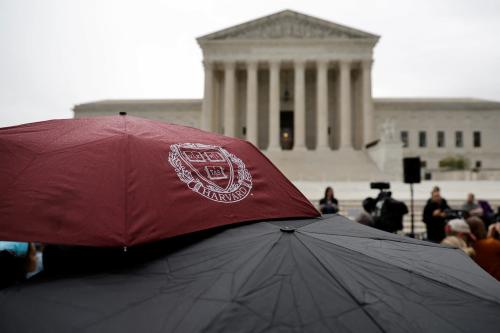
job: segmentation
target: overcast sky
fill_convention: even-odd
[[[184,98],[201,98],[203,91],[203,77],[201,52],[195,40],[199,36],[285,9],[290,9],[377,34],[381,36],[374,55],[373,91],[375,97],[471,97],[500,100],[500,1],[494,0],[342,0],[307,0],[303,1],[267,0],[236,1],[182,0],[161,1],[149,0],[0,0],[0,127],[40,120],[72,117],[71,108],[76,104],[103,99]]]

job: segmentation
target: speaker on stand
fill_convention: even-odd
[[[413,157],[409,158],[403,158],[404,183],[410,184],[411,200],[411,233],[408,235],[413,238],[415,237],[414,228],[414,198],[413,183],[421,183],[421,164],[420,157]]]

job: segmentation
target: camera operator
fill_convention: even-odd
[[[427,239],[432,242],[439,243],[445,238],[445,228],[447,216],[447,212],[450,208],[447,203],[446,200],[441,197],[439,189],[434,188],[431,194],[431,197],[424,208],[423,215],[423,222],[425,223],[427,231]]]
[[[403,216],[408,213],[408,208],[403,202],[393,199],[391,191],[387,191],[390,187],[390,183],[371,183],[370,186],[373,189],[379,189],[379,193],[376,199],[372,200],[372,208],[370,212],[373,220],[373,226],[378,229],[393,233],[403,229]],[[367,198],[366,201],[372,198]]]

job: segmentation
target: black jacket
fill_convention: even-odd
[[[428,240],[438,243],[442,241],[445,236],[445,232],[444,228],[446,223],[445,217],[433,216],[433,212],[438,209],[444,211],[450,208],[444,198],[438,203],[429,200],[424,208],[423,217],[423,221],[426,225],[427,229],[427,236]]]

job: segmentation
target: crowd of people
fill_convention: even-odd
[[[452,209],[441,195],[439,187],[434,187],[431,193],[431,197],[427,202],[424,208],[423,218],[427,231],[427,239],[430,241],[460,248],[485,270],[500,281],[500,222],[488,202],[483,200],[477,200],[472,192],[468,194],[466,202],[458,209]]]
[[[422,219],[426,227],[426,236],[424,240],[461,249],[486,271],[500,281],[500,215],[495,213],[487,201],[476,199],[473,193],[469,193],[463,205],[457,209],[452,209],[446,200],[441,195],[440,188],[436,186],[432,189],[431,196],[427,201],[423,210]],[[403,229],[403,216],[409,212],[405,204],[392,198],[390,191],[381,190],[377,198],[367,198],[362,202],[363,209],[355,219],[357,222],[389,232],[397,232]],[[322,214],[336,213],[339,211],[339,201],[334,195],[332,187],[327,187],[324,197],[320,200],[319,207]]]

